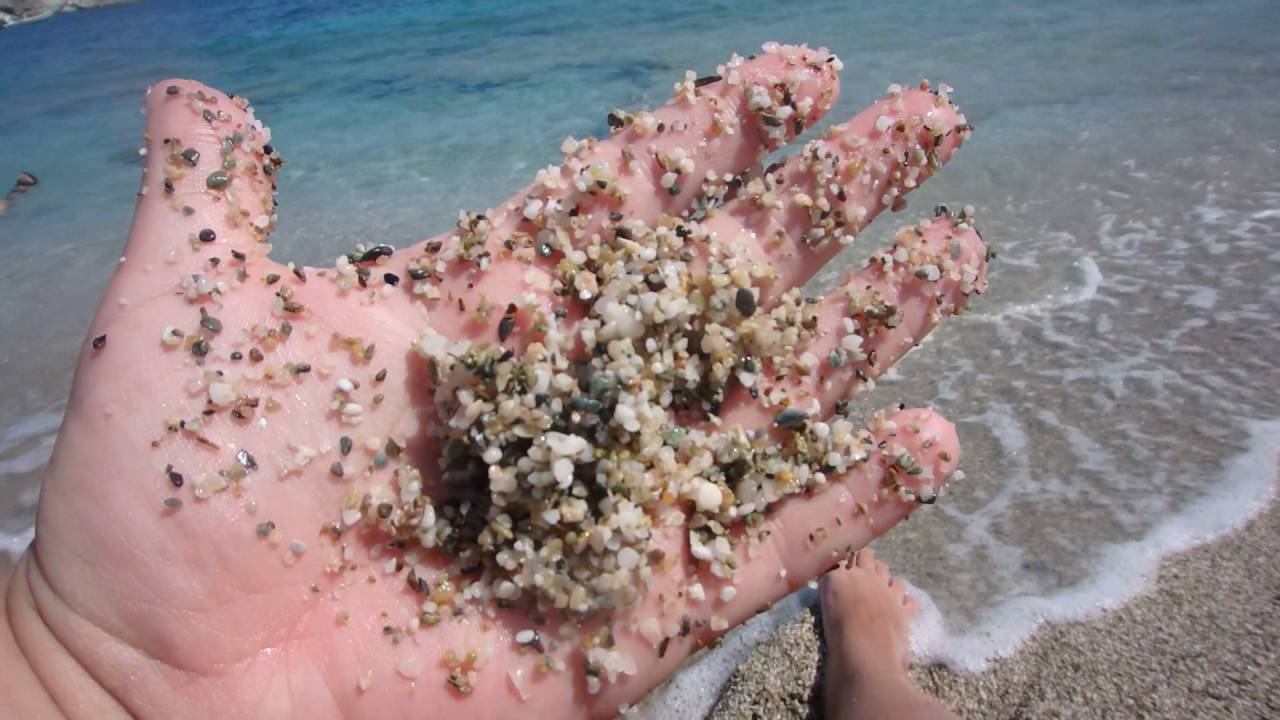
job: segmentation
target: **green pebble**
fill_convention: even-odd
[[[228,186],[231,181],[231,177],[224,171],[220,170],[212,173],[207,177],[207,187],[211,189],[222,189]]]
[[[671,427],[666,428],[662,431],[664,442],[667,446],[677,447],[684,437],[686,432],[683,427]]]
[[[584,396],[575,396],[571,401],[574,408],[580,411],[591,413],[599,413],[603,407],[601,402],[590,397]]]
[[[602,398],[611,392],[615,389],[615,383],[612,377],[606,374],[597,374],[592,377],[590,383],[590,395],[595,398]]]

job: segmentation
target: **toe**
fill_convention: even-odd
[[[867,569],[873,568],[876,562],[877,562],[873,552],[870,548],[864,548],[855,553],[855,564],[858,568]]]

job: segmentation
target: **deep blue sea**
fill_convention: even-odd
[[[324,263],[357,241],[407,244],[452,226],[458,208],[489,207],[552,161],[565,135],[603,134],[609,109],[660,105],[686,67],[704,73],[736,51],[746,55],[768,40],[826,45],[845,59],[842,96],[830,120],[844,119],[896,82],[945,81],[978,133],[949,166],[814,284],[819,289],[887,238],[895,223],[915,220],[937,202],[976,205],[984,236],[1000,250],[988,296],[929,340],[879,391],[882,401],[933,405],[959,423],[967,475],[940,502],[877,545],[932,602],[917,636],[920,652],[970,668],[1013,647],[1042,620],[1076,617],[1139,592],[1160,556],[1238,524],[1272,491],[1280,423],[1280,28],[1276,0],[1015,2],[993,0],[917,3],[719,1],[642,3],[323,1],[146,1],[0,30],[0,185],[20,169],[35,172],[42,183],[0,219],[0,535],[11,550],[28,541],[39,476],[58,426],[76,350],[127,233],[138,175],[143,90],[166,76],[192,77],[252,99],[286,159],[276,251],[303,262]],[[705,663],[696,683],[717,682]]]

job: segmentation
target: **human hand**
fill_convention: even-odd
[[[418,717],[434,713],[496,718],[526,708],[554,717],[609,717],[663,680],[690,653],[902,520],[955,469],[959,452],[953,427],[929,410],[904,410],[872,422],[866,455],[828,485],[778,501],[735,552],[738,568],[731,578],[717,576],[690,555],[687,528],[658,525],[651,546],[660,551],[633,607],[581,617],[494,606],[489,590],[462,602],[470,577],[450,573],[448,556],[388,544],[381,504],[365,494],[422,473],[424,489],[440,493],[436,400],[418,344],[427,328],[439,336],[524,348],[546,335],[538,313],[573,324],[589,304],[556,291],[557,264],[594,233],[615,237],[617,227],[658,227],[664,217],[697,211],[709,247],[733,245],[754,259],[749,313],[763,313],[812,276],[854,234],[948,160],[969,129],[944,93],[906,88],[877,103],[755,184],[732,179],[826,113],[837,93],[837,61],[818,51],[783,47],[723,70],[719,81],[681,83],[674,101],[650,114],[610,115],[616,131],[600,143],[567,144],[566,162],[485,215],[485,244],[465,227],[412,247],[387,253],[373,237],[337,268],[294,270],[267,257],[278,155],[244,103],[186,79],[160,82],[147,95],[146,165],[131,236],[85,344],[62,430],[44,481],[34,544],[10,581],[8,607],[18,646],[54,702],[66,713],[115,711],[141,717]],[[817,334],[790,349],[818,359],[817,367],[757,374],[758,399],[739,381],[715,407],[722,428],[766,429],[782,445],[792,432],[764,402],[776,391],[824,415],[885,370],[985,283],[985,252],[968,216],[943,214],[899,234],[896,245],[848,281],[845,290],[804,308]],[[603,642],[634,666],[634,673],[587,673],[583,646]],[[877,313],[860,311],[862,346],[847,344],[855,299],[873,296]],[[604,159],[611,169],[576,188],[577,168]],[[575,223],[582,232],[547,241],[537,231]],[[663,499],[662,507],[689,506],[683,497]],[[815,188],[821,166],[836,170]],[[826,358],[847,349],[835,368]]]

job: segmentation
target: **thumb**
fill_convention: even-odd
[[[132,302],[182,288],[190,293],[221,284],[244,282],[250,268],[268,263],[268,236],[275,224],[275,193],[277,172],[283,161],[270,145],[271,132],[256,117],[248,102],[190,80],[164,80],[148,89],[146,99],[145,164],[129,239],[108,296]],[[103,316],[114,303],[108,303],[98,321],[109,323]]]

